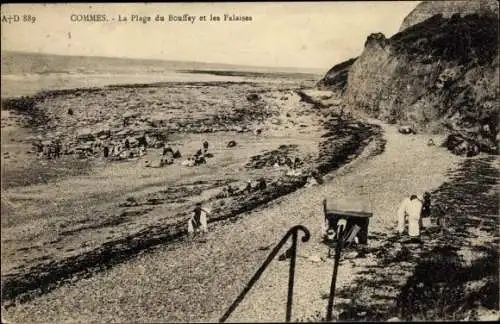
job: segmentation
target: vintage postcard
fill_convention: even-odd
[[[499,320],[499,272],[498,125],[499,111],[498,2],[493,0],[465,1],[262,2],[2,4],[1,15],[1,323],[68,323],[279,322]]]

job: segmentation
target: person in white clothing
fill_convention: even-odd
[[[188,221],[188,234],[191,235],[199,231],[206,233],[208,232],[207,223],[207,215],[211,214],[207,210],[203,208],[202,209],[201,203],[197,203],[193,212],[193,214]]]
[[[400,205],[397,211],[398,222],[397,229],[400,234],[405,233],[405,225],[407,219],[408,221],[408,235],[411,237],[418,237],[420,234],[420,222],[422,207],[423,206],[422,199],[419,199],[417,195],[412,195],[404,199]]]

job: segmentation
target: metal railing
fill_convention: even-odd
[[[286,243],[290,236],[292,237],[292,246],[286,253],[290,252],[290,260],[289,275],[287,299],[286,312],[286,322],[290,322],[291,320],[293,298],[293,294],[297,247],[298,232],[302,231],[304,234],[302,238],[302,242],[307,242],[310,237],[310,233],[308,229],[300,224],[291,228],[271,252],[263,263],[253,276],[240,294],[230,306],[224,314],[219,320],[222,324],[232,313],[241,302],[253,286],[258,280],[267,267],[276,256],[285,243]]]

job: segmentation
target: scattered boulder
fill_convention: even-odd
[[[158,128],[166,126],[166,122],[168,119],[167,117],[162,114],[155,114],[157,115],[150,116],[147,120],[148,124],[155,128]]]
[[[308,260],[312,262],[317,263],[322,262],[321,258],[317,255],[312,255],[308,257]]]
[[[402,134],[416,134],[415,130],[410,126],[406,125],[405,125],[398,127],[398,132]]]
[[[258,95],[259,94],[253,93],[246,95],[247,100],[253,102],[257,101],[262,98]]]
[[[95,139],[94,136],[89,128],[84,128],[77,131],[77,139],[80,141],[92,141]]]
[[[455,155],[471,157],[476,155],[480,153],[479,146],[473,140],[465,138],[465,137],[459,134],[450,134],[447,138],[443,145]]]
[[[297,169],[290,169],[292,170],[288,170],[286,173],[287,176],[291,176],[295,177],[300,176],[302,175],[302,171]]]
[[[124,113],[122,117],[125,119],[129,119],[139,117],[141,113],[139,112],[135,112],[129,111],[125,113]]]
[[[387,322],[402,322],[402,320],[397,317],[393,317],[389,319],[388,318]]]
[[[181,165],[191,167],[195,165],[195,160],[192,158],[187,158],[189,159],[185,160],[181,163]]]
[[[435,144],[433,140],[434,139],[429,139],[427,143],[428,146],[435,146]]]
[[[103,139],[108,138],[110,135],[111,137],[111,131],[110,127],[105,125],[101,125],[94,133],[96,137]]]
[[[126,199],[126,203],[124,204],[126,207],[130,207],[137,206],[139,205],[135,197],[129,197]]]
[[[316,179],[314,177],[310,176],[307,179],[305,186],[306,187],[310,187],[318,185],[318,183]]]

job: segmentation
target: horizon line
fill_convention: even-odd
[[[238,67],[259,68],[284,69],[307,70],[314,70],[319,72],[322,71],[326,71],[330,68],[308,67],[302,67],[280,66],[253,65],[249,64],[222,63],[222,62],[197,61],[189,60],[164,59],[158,58],[132,57],[115,56],[95,55],[88,55],[66,54],[57,53],[41,52],[24,51],[20,50],[14,50],[2,49],[0,53],[8,52],[12,52],[28,54],[49,55],[57,56],[78,57],[88,57],[99,58],[116,59],[139,60],[159,61],[164,62],[183,62],[187,63],[210,64],[215,64]]]

